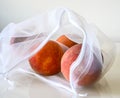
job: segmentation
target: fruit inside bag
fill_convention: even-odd
[[[97,27],[92,24],[89,24],[85,19],[74,12],[68,9],[64,8],[56,8],[56,9],[46,12],[36,17],[22,22],[17,24],[10,24],[1,32],[0,39],[0,62],[1,66],[0,73],[2,75],[8,74],[7,75],[15,69],[22,72],[27,74],[36,76],[37,78],[55,86],[58,86],[66,89],[74,93],[81,93],[80,91],[85,87],[91,86],[104,76],[112,64],[114,60],[115,52],[114,43],[109,40]],[[57,68],[52,66],[57,65]],[[43,67],[37,67],[41,65]],[[83,94],[79,94],[82,96]],[[51,62],[52,59],[52,64]]]

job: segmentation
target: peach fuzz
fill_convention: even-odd
[[[61,58],[64,52],[63,51],[61,47],[57,42],[50,40],[44,45],[45,46],[41,48],[43,49],[41,49],[35,54],[31,57],[29,58],[29,62],[32,69],[37,73],[43,75],[48,75],[46,76],[53,75],[59,73],[61,68],[60,66]]]
[[[89,68],[88,72],[85,72],[83,77],[81,78],[79,78],[79,76],[84,69],[82,68],[85,68],[85,62],[87,62],[85,58],[82,60],[81,65],[78,65],[77,68],[81,68],[82,69],[79,69],[79,73],[77,70],[73,72],[74,79],[78,79],[77,85],[80,86],[88,86],[94,84],[100,77],[102,69],[102,66],[98,59],[97,59],[95,55],[93,55],[93,60],[91,64],[87,66],[90,66],[90,70]],[[80,52],[81,52],[82,44],[77,44],[73,46],[66,51],[63,56],[61,62],[61,71],[66,80],[70,81],[69,74],[70,76],[70,69],[71,65],[77,58]]]
[[[56,41],[60,42],[61,43],[70,48],[71,47],[76,44],[77,44],[77,43],[68,38],[66,35],[60,35],[62,36],[58,37]]]

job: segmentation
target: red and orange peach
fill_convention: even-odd
[[[80,65],[76,68],[79,68],[79,72],[77,69],[73,74],[74,74],[74,78],[77,79],[78,77],[78,82],[76,83],[80,86],[88,86],[93,84],[100,78],[102,70],[102,66],[98,59],[97,59],[95,55],[93,55],[93,59],[92,63],[88,63],[91,64],[87,66],[90,66],[89,70],[86,72],[84,72],[84,76],[81,78],[79,78],[80,74],[82,74],[83,71],[86,65],[85,66],[85,62],[87,62],[85,58],[80,62],[82,62],[81,65]],[[83,44],[77,44],[73,46],[66,51],[63,56],[61,62],[61,71],[66,80],[70,81],[70,69],[71,65],[77,58],[81,51],[82,45]]]
[[[29,62],[33,70],[37,73],[43,75],[53,75],[59,73],[61,69],[60,65],[61,61],[61,58],[64,52],[63,51],[61,47],[57,42],[50,40],[44,45],[45,46],[41,48],[43,49],[41,49],[34,55],[29,59]]]
[[[76,44],[78,44],[72,40],[65,35],[60,35],[62,36],[58,37],[56,41],[60,42],[61,43],[70,48],[71,47]]]

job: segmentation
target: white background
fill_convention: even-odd
[[[69,8],[73,10],[82,16],[87,20],[95,24],[109,37],[116,42],[120,42],[120,0],[0,0],[0,31],[8,24],[12,22],[17,23],[22,21],[28,18],[32,17],[41,13],[44,11],[57,7],[61,7],[61,6]]]

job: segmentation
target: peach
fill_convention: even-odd
[[[77,67],[77,71],[76,69],[73,73],[74,79],[78,79],[77,85],[82,86],[88,86],[94,84],[99,78],[101,74],[102,68],[102,66],[98,59],[97,59],[95,55],[93,55],[93,59],[92,63],[89,63],[91,64],[87,66],[91,66],[89,70],[85,72],[83,77],[81,78],[79,78],[79,75],[82,74],[83,71],[85,67],[85,62],[87,62],[85,56],[83,59],[80,65],[78,66]],[[61,60],[61,71],[66,80],[70,81],[68,80],[70,80],[69,76],[70,74],[70,70],[71,64],[75,61],[79,54],[81,50],[82,44],[77,44],[73,46],[66,51],[63,56]],[[78,70],[79,68],[79,72]]]
[[[65,45],[70,48],[71,47],[76,44],[77,44],[77,43],[70,39],[66,36],[64,35],[60,35],[62,36],[58,37],[56,41],[57,41]]]
[[[61,58],[64,52],[63,51],[61,47],[57,42],[50,40],[44,45],[45,46],[41,48],[43,49],[41,49],[35,54],[31,57],[30,56],[29,62],[31,66],[32,69],[37,73],[43,75],[47,75],[47,76],[56,74],[60,72],[61,66],[60,67]]]

